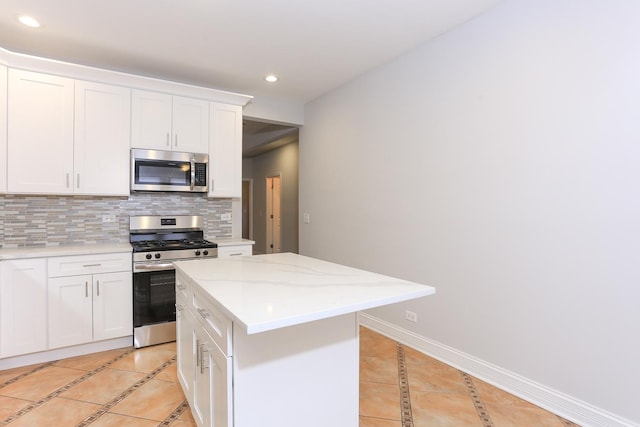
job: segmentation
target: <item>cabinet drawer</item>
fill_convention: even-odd
[[[96,254],[88,255],[57,257],[48,258],[48,277],[57,277],[111,272],[126,271],[131,271],[132,267],[132,257],[130,252],[122,253]]]
[[[194,315],[203,326],[218,347],[224,352],[226,356],[232,356],[232,321],[218,309],[214,308],[211,304],[207,303],[199,293],[198,289],[193,289],[193,295],[192,304]]]
[[[237,246],[224,246],[218,247],[218,257],[241,256],[252,255],[252,245],[239,245]]]
[[[176,299],[182,299],[183,303],[188,304],[191,299],[189,296],[191,285],[189,279],[180,270],[176,270]]]

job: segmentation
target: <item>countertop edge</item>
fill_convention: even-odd
[[[365,310],[388,305],[419,298],[435,294],[435,288],[425,285],[425,291],[419,291],[412,294],[403,295],[403,297],[387,298],[383,301],[372,301],[347,307],[343,307],[333,310],[329,310],[321,312],[308,314],[275,321],[256,324],[250,326],[241,321],[234,316],[234,321],[238,321],[244,328],[248,335],[260,333],[319,320],[327,319],[332,317],[359,312]]]
[[[108,243],[104,244],[94,244],[80,245],[58,246],[30,247],[10,248],[0,249],[0,261],[15,259],[21,259],[40,258],[64,256],[86,255],[106,253],[132,252],[132,246],[128,243]]]
[[[210,239],[220,247],[228,246],[247,245],[254,245],[255,241],[247,239],[237,238],[223,238],[219,239]]]

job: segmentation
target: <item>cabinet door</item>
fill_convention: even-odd
[[[231,358],[226,356],[215,344],[209,343],[203,350],[202,356],[205,374],[208,374],[210,386],[211,402],[210,419],[211,427],[233,427],[231,422],[233,410],[232,405],[232,369]]]
[[[207,153],[209,141],[209,102],[201,100],[175,96],[173,98],[173,134],[172,149],[176,151],[199,153]]]
[[[79,194],[108,195],[129,195],[130,139],[131,108],[130,89],[126,88],[83,81],[75,81],[75,124],[74,147],[74,193]]]
[[[6,260],[0,262],[0,358],[46,350],[47,332],[47,319],[46,314],[47,296],[46,259],[29,259],[27,260]]]
[[[187,302],[177,297],[176,304],[176,341],[177,363],[177,376],[189,403],[193,408],[193,390],[195,362],[196,355],[193,332],[195,321],[186,306]]]
[[[242,107],[217,103],[210,103],[210,134],[209,155],[210,169],[212,178],[210,183],[209,192],[209,197],[242,197]]]
[[[137,90],[132,90],[132,97],[131,124],[131,147],[136,148],[140,148],[164,150],[171,150],[172,131],[171,127],[172,117],[172,96],[165,94],[153,92]]]
[[[213,404],[211,390],[211,384],[209,376],[209,372],[204,366],[203,349],[211,343],[201,326],[196,323],[193,330],[193,351],[195,355],[195,367],[193,387],[193,396],[192,414],[198,426],[210,426],[210,416]]]
[[[74,111],[74,83],[72,79],[20,70],[10,69],[8,75],[8,191],[18,193],[67,194],[72,192]]]
[[[3,172],[0,175],[0,193],[6,192],[7,188],[7,177],[6,173],[7,159],[7,101],[6,103],[7,95],[7,68],[3,66],[0,66],[0,168]]]
[[[50,349],[92,342],[92,276],[87,274],[82,276],[75,276],[52,278],[48,278],[48,332]]]
[[[132,335],[133,331],[132,294],[132,274],[129,272],[116,272],[112,273],[97,274],[93,276],[93,340],[97,341],[102,340]]]
[[[232,413],[232,388],[232,371],[231,358],[226,356],[222,351],[200,327],[196,327],[194,334],[196,341],[195,351],[196,355],[196,366],[194,386],[194,397],[193,414],[198,425],[214,427],[231,427]]]

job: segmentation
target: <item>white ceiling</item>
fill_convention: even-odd
[[[151,0],[1,0],[0,5],[0,46],[11,51],[241,93],[293,102],[305,103],[367,71],[468,20],[494,6],[499,0]],[[38,29],[29,29],[16,21],[19,14],[31,14],[44,25]],[[280,75],[280,82],[268,85],[263,79],[268,72]]]

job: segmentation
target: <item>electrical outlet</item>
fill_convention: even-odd
[[[305,224],[309,224],[310,222],[310,214],[308,213],[304,213],[303,216],[303,221]]]
[[[102,216],[102,222],[105,223],[115,223],[116,221],[116,215],[114,214],[106,214]]]
[[[405,313],[405,319],[411,322],[416,323],[417,323],[418,319],[417,318],[417,313],[413,312],[409,310],[406,310]]]
[[[222,214],[221,215],[221,220],[226,221],[227,221],[231,220],[231,213],[224,213]]]

